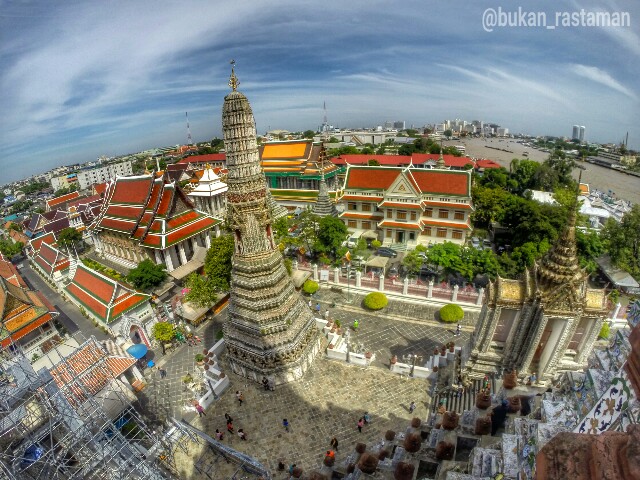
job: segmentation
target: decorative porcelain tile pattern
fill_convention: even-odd
[[[609,388],[596,404],[586,417],[577,425],[573,431],[578,433],[599,434],[607,430],[617,419],[623,410],[627,409],[631,395],[626,379],[621,376],[613,379]]]

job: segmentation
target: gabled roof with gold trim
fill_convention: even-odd
[[[70,284],[65,287],[65,291],[92,313],[105,323],[110,323],[116,320],[124,313],[141,305],[150,300],[151,296],[136,291],[91,269],[80,263]]]
[[[98,231],[107,230],[125,234],[145,247],[156,249],[163,249],[215,226],[221,221],[196,210],[192,202],[174,182],[166,183],[163,178],[157,178],[151,174],[132,177],[119,177],[108,185],[105,195],[105,201],[98,217],[90,227]]]

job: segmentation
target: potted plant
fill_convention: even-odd
[[[195,355],[195,359],[196,363],[198,366],[202,366],[204,362],[205,357],[203,354],[199,353]]]
[[[371,359],[372,355],[373,354],[369,351],[368,350],[365,354],[365,358],[370,359]]]
[[[182,378],[182,382],[185,384],[189,384],[193,382],[193,377],[189,374],[188,374],[183,377]]]

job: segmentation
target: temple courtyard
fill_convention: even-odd
[[[326,341],[312,368],[301,381],[279,386],[273,393],[232,373],[223,355],[221,362],[231,381],[229,389],[208,408],[204,417],[198,417],[189,406],[194,394],[183,387],[181,377],[196,370],[193,355],[212,345],[226,318],[226,310],[196,331],[204,340],[203,345],[182,347],[158,359],[157,364],[167,372],[166,378],[160,378],[158,371],[146,373],[148,385],[139,396],[142,409],[147,417],[161,422],[168,417],[183,418],[213,437],[217,428],[226,433],[225,413],[231,414],[236,432],[240,427],[247,433],[248,441],[241,441],[237,434],[230,436],[225,433],[224,443],[256,458],[278,478],[277,465],[280,458],[287,465],[295,463],[306,471],[319,467],[333,435],[339,440],[338,465],[352,452],[357,442],[371,444],[380,442],[387,430],[404,431],[414,416],[425,419],[430,401],[425,380],[402,377],[389,372],[389,362],[392,355],[397,355],[400,361],[408,354],[420,356],[417,364],[424,363],[435,347],[452,340],[461,344],[467,340],[477,313],[466,312],[462,335],[454,337],[455,326],[442,324],[433,319],[438,306],[390,300],[389,305],[380,313],[367,312],[360,306],[363,295],[352,292],[351,301],[347,303],[344,296],[326,290],[312,299],[313,305],[320,303],[322,316],[328,308],[331,318],[340,320],[345,327],[358,318],[360,325],[357,331],[349,330],[353,347],[361,345],[376,355],[370,367],[364,368],[326,359],[325,353]],[[203,444],[191,443],[187,454],[179,450],[175,453],[180,478],[208,478],[193,467],[197,459],[217,463],[211,468],[212,478],[230,478],[238,465],[228,465],[213,454],[203,454]],[[356,423],[366,410],[373,420],[359,434]],[[245,402],[241,407],[235,397],[236,390],[244,392]],[[285,431],[281,421],[286,418],[291,422],[290,433]],[[409,411],[410,401],[416,402],[417,408],[412,415]]]

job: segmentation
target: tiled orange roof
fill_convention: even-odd
[[[265,143],[262,152],[262,159],[275,159],[298,158],[305,156],[307,149],[311,144],[310,142],[292,142],[288,143]]]
[[[102,196],[105,192],[107,187],[107,183],[106,182],[104,183],[94,184],[93,187],[93,191],[98,195]]]
[[[159,205],[155,213],[160,216],[166,216],[172,201],[174,193],[174,188],[168,188],[165,186]]]
[[[18,340],[42,325],[53,318],[51,316],[48,312],[46,314],[27,325],[17,331],[12,333],[0,341],[0,346],[4,348],[8,347],[12,343]]]
[[[144,205],[150,194],[151,184],[153,180],[151,176],[141,176],[139,177],[129,177],[119,178],[115,185],[113,193],[110,198],[110,203],[131,204]]]
[[[411,175],[415,178],[416,182],[422,193],[433,193],[451,195],[470,196],[470,172],[462,171],[423,170],[419,169],[411,170]]]
[[[141,205],[132,205],[128,206],[120,205],[110,205],[107,209],[105,216],[124,218],[127,219],[137,220],[142,213],[144,207]]]
[[[81,195],[76,191],[50,199],[46,201],[47,206],[51,209],[53,207],[64,203],[79,197]]]
[[[191,211],[187,211],[173,218],[167,222],[167,228],[170,230],[175,228],[199,217],[201,215],[196,212],[197,211]]]
[[[116,286],[116,282],[112,280],[108,280],[101,276],[97,275],[94,271],[83,265],[79,264],[73,279],[73,283],[87,291],[90,292],[104,303],[109,303],[113,297]]]
[[[416,224],[397,222],[390,221],[386,220],[384,220],[377,225],[380,227],[385,227],[398,228],[416,230],[421,230],[420,226]]]
[[[132,294],[124,298],[116,303],[113,307],[110,314],[110,319],[113,320],[117,319],[120,315],[134,307],[140,304],[149,300],[148,296],[140,294]]]
[[[64,288],[66,291],[82,304],[103,320],[106,321],[107,317],[107,309],[106,305],[102,303],[80,288],[73,283]]]
[[[136,223],[132,221],[124,220],[117,220],[109,218],[103,218],[100,222],[100,227],[113,230],[124,232],[132,232],[136,225]]]
[[[395,168],[373,167],[349,167],[346,180],[345,189],[359,189],[382,190],[388,189],[400,173],[400,169]]]
[[[216,225],[217,221],[212,218],[206,217],[203,216],[201,219],[186,226],[173,231],[167,235],[166,242],[166,247],[196,234],[205,229]]]
[[[451,228],[465,230],[471,230],[471,227],[468,225],[463,223],[441,222],[434,220],[427,220],[421,219],[421,223],[424,225],[439,227],[444,228]]]

